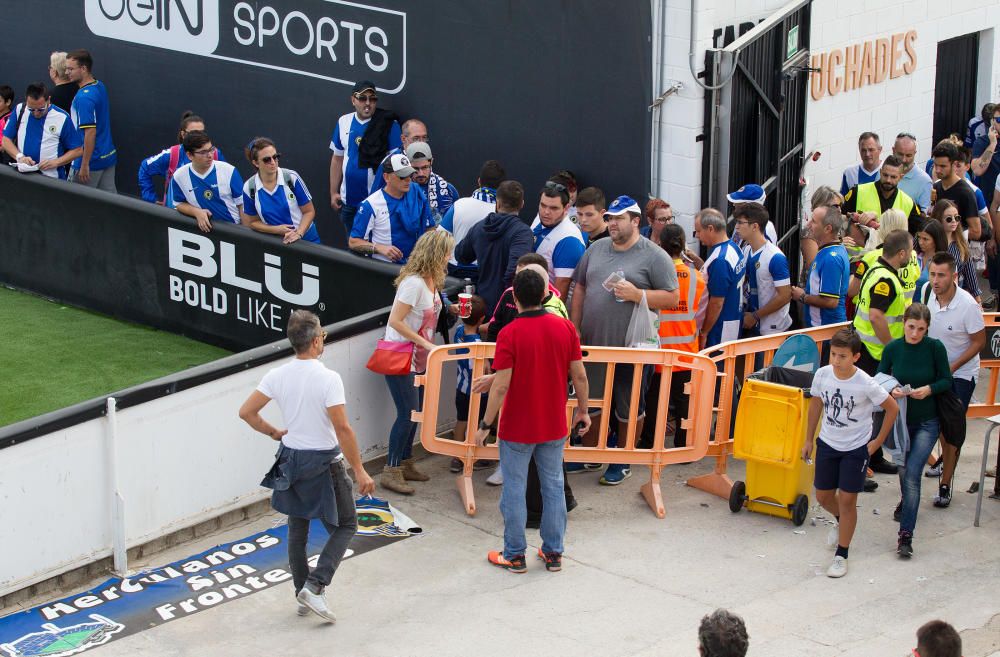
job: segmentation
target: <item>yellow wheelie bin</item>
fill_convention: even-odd
[[[808,423],[809,389],[813,374],[780,368],[769,368],[750,376],[743,385],[736,416],[734,436],[734,457],[746,461],[746,481],[734,481],[729,502],[730,510],[735,513],[744,507],[752,511],[790,519],[797,526],[803,524],[808,514],[810,492],[813,486],[814,466],[800,458]]]

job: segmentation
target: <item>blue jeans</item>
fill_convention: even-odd
[[[540,533],[542,540],[542,550],[547,553],[562,553],[567,517],[563,472],[563,455],[565,439],[533,444],[517,443],[499,439],[500,460],[504,481],[499,505],[504,521],[504,557],[508,559],[525,554],[527,549],[525,530],[527,515],[525,496],[529,463],[533,455],[538,473],[543,505]]]
[[[905,467],[899,468],[899,475],[902,493],[902,506],[900,526],[900,531],[907,531],[912,533],[915,527],[919,506],[923,468],[938,438],[939,432],[939,421],[937,417],[921,422],[907,424],[910,441],[910,448],[906,458]]]
[[[411,412],[417,409],[422,399],[422,388],[414,388],[414,373],[404,375],[387,375],[385,378],[396,410],[397,416],[390,430],[389,441],[389,448],[386,463],[386,467],[397,467],[401,465],[402,461],[411,457],[412,447],[417,425],[411,419]]]

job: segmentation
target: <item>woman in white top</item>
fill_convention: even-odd
[[[390,431],[388,456],[380,481],[382,487],[404,494],[412,494],[415,490],[406,481],[425,481],[430,478],[415,468],[410,454],[417,426],[411,419],[411,412],[418,407],[423,392],[414,387],[414,375],[425,371],[428,352],[434,347],[432,339],[442,305],[440,291],[444,284],[448,262],[454,248],[454,238],[446,231],[431,231],[421,235],[395,281],[397,289],[385,334],[385,341],[408,341],[414,344],[411,372],[405,375],[385,375],[386,381],[398,414]],[[452,305],[448,310],[457,313],[457,306]]]

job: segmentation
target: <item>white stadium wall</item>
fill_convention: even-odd
[[[238,408],[268,370],[288,360],[284,358],[117,411],[115,441],[110,439],[110,420],[105,417],[92,419],[6,447],[0,453],[0,517],[6,536],[0,555],[0,596],[112,555],[115,536],[113,507],[115,479],[123,502],[125,547],[134,547],[268,497],[269,491],[258,485],[271,464],[278,444],[249,428],[237,415]],[[322,361],[342,376],[347,394],[347,410],[366,462],[384,454],[387,449],[389,428],[396,415],[383,378],[365,369],[365,364],[383,327],[327,344]],[[270,404],[262,414],[277,426],[284,426],[276,404]],[[442,393],[444,417],[454,420],[453,394]],[[441,389],[454,390],[454,371]]]
[[[930,156],[937,42],[973,32],[980,32],[980,57],[977,83],[979,106],[991,99],[1000,101],[1000,44],[995,33],[1000,26],[1000,0],[813,0],[810,53],[817,54],[915,30],[916,67],[912,74],[807,103],[806,151],[818,148],[823,157],[807,169],[810,185],[828,184],[839,186],[841,171],[857,161],[856,136],[867,129],[882,134],[887,154],[893,137],[904,130],[920,137],[918,159]],[[701,207],[702,143],[697,140],[704,130],[704,90],[696,84],[688,66],[691,8],[696,7],[694,71],[703,71],[706,49],[728,45],[734,37],[788,4],[781,0],[653,0],[653,98],[678,81],[683,87],[664,101],[660,109],[653,111],[652,177],[651,193],[669,201],[693,241],[693,216]]]
[[[810,99],[807,118],[807,144],[822,151],[822,158],[808,169],[812,185],[828,184],[838,189],[843,169],[858,163],[857,136],[868,129],[881,135],[884,156],[889,154],[896,134],[907,131],[918,137],[917,161],[922,166],[932,150],[932,131],[938,42],[980,31],[980,54],[976,112],[986,101],[1000,99],[1000,51],[994,35],[1000,24],[1000,1],[976,2],[968,0],[933,1],[925,0],[887,0],[877,3],[854,0],[842,1],[820,0],[813,3],[812,54],[817,55],[911,31],[915,32],[913,47],[916,63],[913,72],[832,96],[827,94],[818,100]],[[903,54],[901,63],[906,63],[908,56]]]

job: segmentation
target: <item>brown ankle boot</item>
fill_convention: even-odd
[[[403,477],[407,481],[429,481],[430,477],[416,468],[415,463],[415,459],[411,458],[403,460],[401,465]]]
[[[403,470],[402,466],[396,467],[385,466],[380,478],[380,483],[383,488],[402,494],[410,495],[414,493],[415,489],[406,482],[403,475]]]

